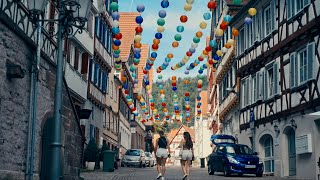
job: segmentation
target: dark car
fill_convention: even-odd
[[[264,168],[262,162],[257,155],[257,153],[255,153],[246,145],[240,144],[236,144],[234,136],[224,135],[215,135],[211,137],[212,142],[216,145],[213,151],[208,158],[208,172],[211,176],[216,172],[223,172],[225,176],[229,176],[232,174],[237,174],[241,176],[244,174],[254,174],[259,177],[262,177]],[[223,140],[229,140],[229,142],[218,142],[217,143],[218,139]]]

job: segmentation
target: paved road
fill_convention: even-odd
[[[82,173],[81,176],[86,180],[156,180],[157,173],[155,168],[121,168],[112,173],[100,172],[96,172]],[[284,178],[270,177],[266,177],[258,178],[250,175],[241,177],[234,176],[232,177],[225,177],[220,173],[210,176],[205,168],[192,168],[191,173],[190,180],[229,180],[227,179],[236,180],[248,180],[246,179],[253,180],[281,180]],[[179,166],[172,167],[168,167],[165,180],[181,180],[183,175]]]

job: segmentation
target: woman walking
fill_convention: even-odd
[[[161,179],[164,180],[165,173],[166,169],[165,164],[166,164],[166,160],[169,156],[170,159],[170,149],[169,142],[165,136],[163,131],[161,131],[159,132],[160,138],[157,139],[155,148],[154,149],[156,153],[157,167],[158,174],[157,179],[163,178]]]
[[[184,137],[181,141],[179,146],[181,149],[181,165],[183,173],[184,173],[183,180],[187,179],[187,178],[190,174],[190,169],[191,161],[193,160],[194,156],[193,143],[189,132],[184,132],[183,137]]]

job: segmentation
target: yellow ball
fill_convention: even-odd
[[[191,11],[192,7],[192,5],[188,3],[187,2],[184,6],[184,10],[187,11]]]
[[[203,22],[200,23],[200,27],[201,29],[205,29],[207,27],[207,23],[203,21]]]
[[[220,50],[217,50],[216,53],[218,56],[222,56],[223,54],[224,53]]]
[[[157,29],[157,31],[161,33],[165,31],[165,28],[163,26],[159,26]]]
[[[134,39],[136,42],[140,42],[142,38],[141,35],[135,35]]]
[[[229,39],[227,42],[227,44],[231,45],[230,46],[234,45],[234,40],[233,39]]]
[[[198,84],[202,84],[203,82],[200,78],[198,81]]]
[[[255,16],[257,12],[258,11],[254,8],[250,8],[248,11],[248,12],[251,16]]]
[[[217,29],[216,32],[217,37],[218,36],[222,36],[223,34],[223,30],[221,29]]]
[[[150,90],[151,89],[150,85],[147,85],[146,88],[148,90]]]

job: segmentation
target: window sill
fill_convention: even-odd
[[[274,94],[276,95],[272,95],[272,96],[267,98],[265,101],[265,103],[269,103],[276,100],[276,99],[282,95],[278,94]]]
[[[291,92],[297,92],[309,87],[310,82],[314,81],[314,79],[309,79],[311,80],[308,80],[299,84],[298,86],[291,88]]]

